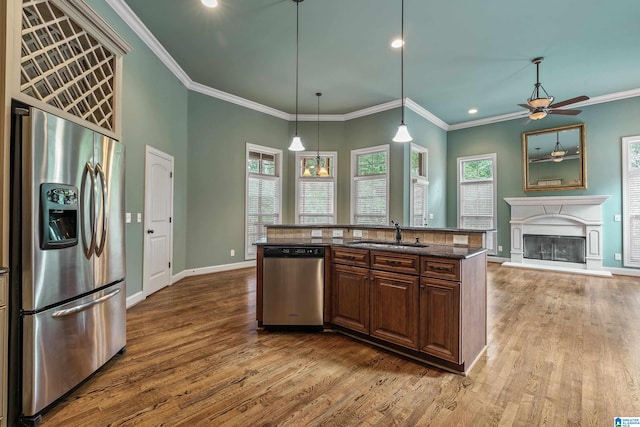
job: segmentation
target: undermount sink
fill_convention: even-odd
[[[424,248],[430,245],[419,243],[402,243],[398,244],[391,242],[375,242],[361,241],[359,242],[352,242],[351,245],[356,246],[364,246],[378,248],[395,248],[399,249],[412,248]]]

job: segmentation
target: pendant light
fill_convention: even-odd
[[[559,140],[559,132],[557,132],[557,141],[555,146],[553,150],[550,154],[554,162],[561,162],[566,154],[568,153],[560,143]]]
[[[299,5],[303,0],[293,0],[296,4],[296,84],[295,91],[296,95],[295,116],[295,134],[292,140],[291,144],[288,149],[291,151],[304,151],[305,149],[298,134],[298,76],[299,72],[298,68],[299,56]]]
[[[323,94],[319,92],[316,93],[317,99],[317,148],[316,167],[320,169],[318,169],[317,175],[321,177],[328,177],[329,175],[326,165],[321,166],[320,149],[320,96]]]
[[[410,142],[414,139],[410,135],[407,127],[404,122],[405,99],[404,96],[404,58],[403,58],[405,42],[404,35],[404,0],[402,0],[401,5],[402,5],[401,16],[401,34],[402,42],[401,49],[401,81],[401,123],[398,128],[398,130],[392,141],[397,142]]]

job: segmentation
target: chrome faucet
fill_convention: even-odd
[[[396,244],[400,244],[400,243],[402,239],[402,230],[401,230],[399,222],[394,222],[396,221],[391,220],[391,225],[392,223],[395,227],[396,228],[395,239]]]

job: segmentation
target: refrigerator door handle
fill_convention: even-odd
[[[64,317],[70,315],[83,311],[93,306],[101,303],[113,297],[119,293],[121,289],[115,289],[115,290],[96,299],[83,304],[66,309],[54,311],[51,315],[51,317],[56,318]]]
[[[87,259],[91,258],[95,249],[96,240],[95,231],[95,203],[94,198],[96,182],[95,174],[91,164],[88,161],[85,165],[82,177],[81,186],[81,198],[80,205],[82,210],[81,215],[81,230],[84,253]],[[91,184],[91,188],[89,204],[89,215],[91,238],[89,245],[87,247],[86,236],[86,232],[85,215],[84,210],[87,206],[85,198],[86,193],[85,188],[87,180],[87,175],[89,175]]]
[[[95,170],[95,175],[99,178],[101,182],[102,208],[103,213],[102,218],[102,230],[100,243],[96,243],[95,254],[100,257],[104,250],[105,245],[107,236],[108,220],[109,220],[108,215],[109,210],[107,206],[108,197],[107,196],[108,193],[106,179],[101,163],[97,163]]]

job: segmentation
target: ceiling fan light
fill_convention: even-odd
[[[561,156],[557,157],[555,157],[553,158],[553,162],[559,163],[559,162],[563,161],[563,157]]]
[[[210,8],[214,8],[218,6],[218,4],[217,0],[201,0],[202,4]]]
[[[411,142],[413,139],[409,133],[408,130],[407,126],[405,124],[401,124],[398,128],[398,130],[396,134],[391,141],[400,143]]]
[[[555,158],[556,157],[561,157],[567,154],[567,152],[566,151],[560,150],[558,151],[554,150],[550,155]]]
[[[292,140],[292,142],[288,149],[290,151],[304,151],[305,149],[303,145],[302,144],[301,139],[300,137],[296,135]]]
[[[552,97],[539,97],[541,98],[537,98],[529,99],[528,102],[529,105],[534,108],[547,108],[552,103],[554,98]]]
[[[547,116],[547,112],[542,110],[540,111],[535,111],[530,114],[529,117],[532,120],[539,120]]]

